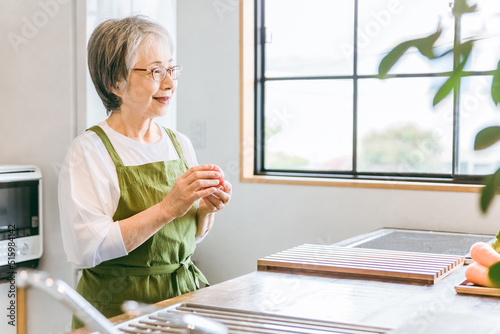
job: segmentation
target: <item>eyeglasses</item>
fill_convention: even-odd
[[[180,76],[182,68],[182,66],[177,65],[169,68],[161,67],[157,67],[150,69],[152,70],[146,69],[133,68],[134,71],[150,71],[154,80],[160,82],[164,80],[167,74],[168,72],[168,74],[172,80],[177,80]]]

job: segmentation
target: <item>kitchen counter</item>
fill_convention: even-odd
[[[258,271],[155,304],[160,308],[184,302],[296,317],[394,329],[399,328],[394,334],[443,333],[500,333],[500,297],[457,294],[454,287],[465,280],[465,265],[435,283],[425,285],[414,283],[376,279],[328,277],[274,272]],[[439,242],[433,240],[447,235],[437,232],[406,231],[387,229],[382,229],[377,231],[342,241],[336,245],[347,247],[362,247],[364,242],[374,243],[379,237],[385,238],[384,244],[408,247],[408,241],[400,242],[387,239],[390,233],[397,232],[393,235],[406,240],[418,238],[415,242],[416,247],[427,244],[433,247]],[[453,251],[462,256],[468,253],[469,244],[475,240],[488,240],[493,236],[464,235],[454,234],[448,238],[468,238],[462,247]],[[130,315],[121,315],[111,319],[115,324],[131,319]],[[84,329],[71,332],[71,334],[84,334],[90,332]]]
[[[433,285],[422,285],[354,279],[319,277],[266,272],[255,272],[206,288],[158,303],[157,307],[164,307],[181,302],[188,302],[300,317],[389,328],[395,328],[407,324],[415,323],[420,326],[437,321],[440,317],[452,313],[468,317],[455,317],[453,325],[457,326],[461,322],[490,315],[500,319],[500,298],[465,295],[458,295],[453,288],[464,280],[464,266]],[[114,322],[120,322],[130,319],[126,314],[110,319]],[[75,334],[89,333],[84,328],[70,333]],[[414,334],[419,332],[407,332]]]

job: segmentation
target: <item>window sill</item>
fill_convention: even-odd
[[[331,179],[320,178],[298,177],[275,176],[253,175],[239,177],[241,183],[255,183],[278,184],[316,186],[343,187],[360,188],[383,189],[413,190],[430,191],[460,192],[479,193],[483,187],[478,185],[457,184],[453,184],[422,182],[394,181],[364,180],[353,180]]]

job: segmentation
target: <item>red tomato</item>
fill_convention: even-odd
[[[214,170],[220,173],[219,177],[217,179],[219,180],[219,184],[218,187],[221,188],[223,187],[224,181],[224,174],[220,167],[214,165],[213,170]]]

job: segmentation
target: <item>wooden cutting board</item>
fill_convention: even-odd
[[[433,284],[464,264],[465,257],[460,256],[374,249],[339,247],[341,246],[305,244],[263,258],[258,260],[258,270],[288,273],[338,277],[347,277],[367,279],[375,279],[405,281],[426,284]]]
[[[457,293],[462,294],[467,294],[478,295],[489,296],[500,297],[500,288],[493,288],[480,286],[470,282],[466,280],[463,281],[463,282],[458,285],[454,286]]]

